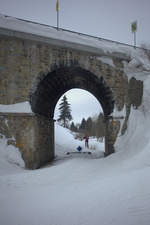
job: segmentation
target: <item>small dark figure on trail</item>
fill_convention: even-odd
[[[89,147],[88,143],[89,139],[88,135],[85,135],[84,140],[85,138],[85,147],[89,148]]]

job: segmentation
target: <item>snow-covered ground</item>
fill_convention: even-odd
[[[89,149],[85,148],[85,144],[84,140],[80,140],[75,138],[76,134],[74,133],[71,134],[69,130],[67,129],[65,129],[57,124],[56,125],[56,130],[55,134],[56,138],[56,161],[59,160],[65,159],[69,157],[74,158],[74,157],[85,158],[85,157],[92,158],[97,158],[104,157],[104,142],[97,141],[97,140],[98,139],[89,137]],[[80,146],[82,149],[80,152],[76,149]],[[93,154],[88,154],[88,153],[92,153]],[[63,150],[62,148],[63,145]],[[81,155],[80,153],[81,151]],[[68,153],[70,154],[67,154]]]
[[[141,110],[133,110],[130,118],[128,131],[121,141],[118,141],[116,147],[118,152],[104,159],[103,154],[104,147],[103,143],[97,143],[96,140],[90,139],[89,143],[92,154],[75,154],[65,155],[69,151],[77,151],[78,144],[83,147],[82,151],[88,151],[84,147],[84,142],[74,139],[72,134],[68,130],[56,125],[56,160],[51,164],[43,168],[34,171],[24,170],[22,160],[16,149],[11,149],[13,153],[13,160],[8,157],[10,149],[6,144],[4,136],[1,140],[0,157],[1,158],[0,165],[0,224],[5,225],[25,225],[27,224],[38,225],[97,225],[101,224],[108,225],[142,225],[150,225],[150,157],[150,125],[149,110],[144,110],[141,106]]]
[[[135,50],[131,53],[131,62],[125,64],[125,72],[129,79],[133,76],[143,81],[144,89],[144,93],[141,106],[136,110],[132,108],[128,123],[128,128],[124,136],[119,136],[115,145],[116,153],[104,158],[103,153],[104,147],[102,143],[98,143],[94,140],[90,139],[91,155],[85,154],[75,154],[65,155],[69,151],[77,151],[76,149],[79,145],[83,147],[83,151],[88,151],[84,147],[84,141],[75,140],[70,132],[56,125],[56,160],[52,163],[40,169],[32,171],[24,169],[24,164],[17,149],[11,146],[7,146],[5,137],[0,138],[0,225],[101,225],[150,225],[150,87],[150,63],[144,52]],[[11,21],[9,17],[7,21],[8,29],[11,25],[15,28],[16,20]],[[38,26],[31,24],[26,28],[24,22],[19,22],[22,24],[22,29],[32,28]],[[87,38],[87,43],[92,42],[98,46],[98,42],[86,37],[83,41]],[[1,22],[6,28],[6,18],[1,18]],[[73,37],[82,43],[81,39],[77,34]],[[45,28],[44,32],[50,28]]]

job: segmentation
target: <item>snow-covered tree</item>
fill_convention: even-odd
[[[59,117],[57,121],[64,127],[69,127],[69,121],[73,120],[72,119],[70,104],[69,104],[66,96],[64,95],[59,106],[59,109],[60,113]]]

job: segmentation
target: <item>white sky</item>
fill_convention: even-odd
[[[144,42],[150,42],[149,38],[150,36],[150,28],[149,24],[150,18],[150,0],[91,0],[59,0],[59,4],[60,8],[59,12],[60,16],[60,27],[98,36],[105,38],[127,43],[133,44],[133,35],[131,32],[131,22],[138,20],[137,44],[139,45]],[[56,0],[25,0],[0,0],[0,13],[6,14],[12,16],[42,23],[51,25],[56,26]]]
[[[150,18],[150,0],[82,0],[59,0],[59,19],[60,27],[104,38],[114,40],[125,43],[133,44],[133,35],[131,31],[131,22],[137,20],[138,24],[137,39],[137,45],[141,45],[142,43],[146,43],[150,44],[150,28],[149,24]],[[56,0],[11,0],[0,0],[0,13],[15,17],[33,21],[54,26],[56,26],[56,20],[57,16],[56,11]],[[80,93],[80,91],[74,92],[74,90],[67,96],[72,108],[72,114],[75,122],[79,122],[82,118],[94,115],[100,111],[100,106],[94,96],[89,95]]]
[[[73,118],[72,122],[73,121],[76,123],[80,123],[82,119],[83,118],[87,119],[90,115],[91,117],[99,114],[102,110],[101,106],[97,99],[90,93],[84,90],[75,88],[77,89],[72,89],[64,94],[68,97],[67,98],[69,103],[70,103],[72,112],[71,113]],[[58,110],[60,102],[61,102],[61,98],[60,98],[56,106],[55,111],[55,119],[57,119],[59,115],[59,110]]]

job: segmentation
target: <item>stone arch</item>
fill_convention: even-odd
[[[102,76],[99,77],[89,71],[82,68],[78,66],[73,66],[69,67],[62,67],[50,72],[40,80],[35,90],[30,97],[30,101],[33,112],[38,115],[45,118],[49,118],[50,120],[51,143],[50,150],[54,157],[54,121],[53,119],[55,107],[60,97],[66,92],[71,89],[75,88],[79,88],[88,91],[95,96],[100,103],[102,107],[104,114],[106,127],[105,138],[105,155],[108,155],[114,152],[113,144],[111,141],[110,134],[108,126],[109,122],[109,115],[113,112],[114,106],[113,94],[110,88]],[[50,134],[48,128],[46,140]]]
[[[83,89],[88,91],[95,96],[102,106],[105,117],[109,115],[113,112],[114,104],[113,96],[112,92],[110,88],[106,83],[102,76],[98,77],[94,74],[89,71],[88,71],[77,66],[74,66],[70,67],[65,67],[59,68],[49,73],[42,79],[41,80],[37,86],[36,90],[31,94],[30,101],[32,109],[34,113],[48,117],[53,118],[54,114],[55,107],[60,97],[67,91],[73,88],[78,88]]]

